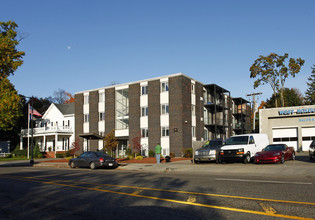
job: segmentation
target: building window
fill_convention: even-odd
[[[141,86],[141,95],[147,95],[148,93],[148,86]]]
[[[141,137],[143,138],[147,138],[148,136],[148,128],[142,128],[141,131]]]
[[[84,95],[84,104],[89,104],[89,95]]]
[[[162,82],[161,85],[161,91],[163,92],[167,92],[169,90],[168,86],[168,82]]]
[[[162,116],[164,114],[169,114],[169,104],[161,104],[161,112]]]
[[[120,130],[129,128],[129,90],[127,89],[123,89],[121,90],[117,90],[116,93],[116,106],[115,104],[116,110],[116,129]]]
[[[196,137],[196,127],[194,126],[192,126],[192,137]]]
[[[99,121],[104,121],[105,119],[105,112],[100,112],[99,115]]]
[[[141,110],[141,116],[143,117],[144,116],[148,116],[148,107],[142,107]]]
[[[89,121],[89,114],[84,114],[84,123],[88,123]]]
[[[162,131],[161,134],[162,132],[162,137],[166,137],[169,136],[169,127],[162,127],[161,130]]]
[[[192,115],[193,116],[197,115],[194,113],[196,113],[195,109],[195,105],[191,105]]]
[[[195,84],[191,84],[191,93],[194,94],[195,94]]]
[[[99,95],[99,102],[105,102],[105,93],[104,92],[100,92]]]

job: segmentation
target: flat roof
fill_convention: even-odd
[[[98,88],[77,92],[74,94],[79,94],[81,93],[94,91],[104,89],[112,88],[128,85],[144,82],[157,80],[169,77],[182,76],[186,77],[199,83],[203,85],[205,85],[204,84],[184,74],[180,72],[181,73],[176,73],[168,75],[146,79],[141,80],[137,81],[134,81],[126,83],[118,84],[114,85],[106,86],[99,88]]]

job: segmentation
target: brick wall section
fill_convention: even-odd
[[[183,76],[178,76],[169,78],[169,112],[170,146],[170,152],[174,153],[176,157],[177,156],[181,156],[182,154],[183,147],[191,147],[192,142],[191,129],[191,80]],[[184,122],[187,121],[187,123]]]
[[[89,93],[89,133],[94,133],[98,134],[98,106],[99,98],[98,91],[93,91]],[[90,140],[89,143],[89,148],[88,150],[92,151],[96,151],[98,148],[98,140]]]
[[[203,97],[203,85],[197,82],[196,83],[195,89],[196,93],[196,137],[197,141],[201,141],[201,137],[202,139],[204,136],[204,121],[201,121],[201,118],[203,118],[203,112],[204,104],[202,100],[200,100],[200,97]]]
[[[156,145],[160,142],[161,135],[160,118],[160,80],[157,80],[153,81],[149,81],[148,84],[148,130],[149,138],[148,136],[149,142],[149,150],[154,150]]]
[[[133,84],[129,86],[129,140],[131,147],[132,149],[133,147],[133,138],[138,137],[142,138],[141,137],[140,128],[140,85],[139,83],[137,84]]]
[[[83,133],[83,124],[84,120],[83,111],[83,95],[82,93],[80,94],[76,94],[75,97],[75,139],[76,141],[79,137],[79,141],[80,149],[79,153],[83,152],[83,138],[80,138],[79,135]]]
[[[192,123],[191,104],[191,80],[183,76],[182,77],[182,81],[183,93],[182,97],[183,109],[183,147],[186,148],[191,148],[192,146],[192,129],[191,131]],[[187,123],[184,122],[186,119]]]
[[[105,89],[105,135],[112,131],[112,129],[115,129],[115,88]]]

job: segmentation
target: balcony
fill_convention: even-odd
[[[215,119],[211,120],[210,118],[209,120],[207,119],[204,120],[204,125],[207,127],[212,126],[216,126],[214,125],[219,126],[227,127],[228,126],[228,122],[227,121],[222,119],[217,119],[215,122]]]
[[[53,126],[51,127],[46,127],[34,128],[33,131],[34,132],[33,135],[45,135],[55,133],[73,133],[73,128],[68,126]],[[24,137],[27,136],[28,132],[28,129],[22,129],[21,131],[21,135]],[[30,127],[29,132],[29,134],[32,135],[32,130]]]

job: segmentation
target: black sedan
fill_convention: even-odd
[[[105,153],[100,151],[95,151],[97,152],[92,151],[88,151],[83,153],[79,156],[77,158],[73,158],[69,160],[69,165],[71,168],[80,167],[90,167],[91,169],[95,169],[99,167],[112,167],[114,168],[118,166],[118,164],[116,160]]]

